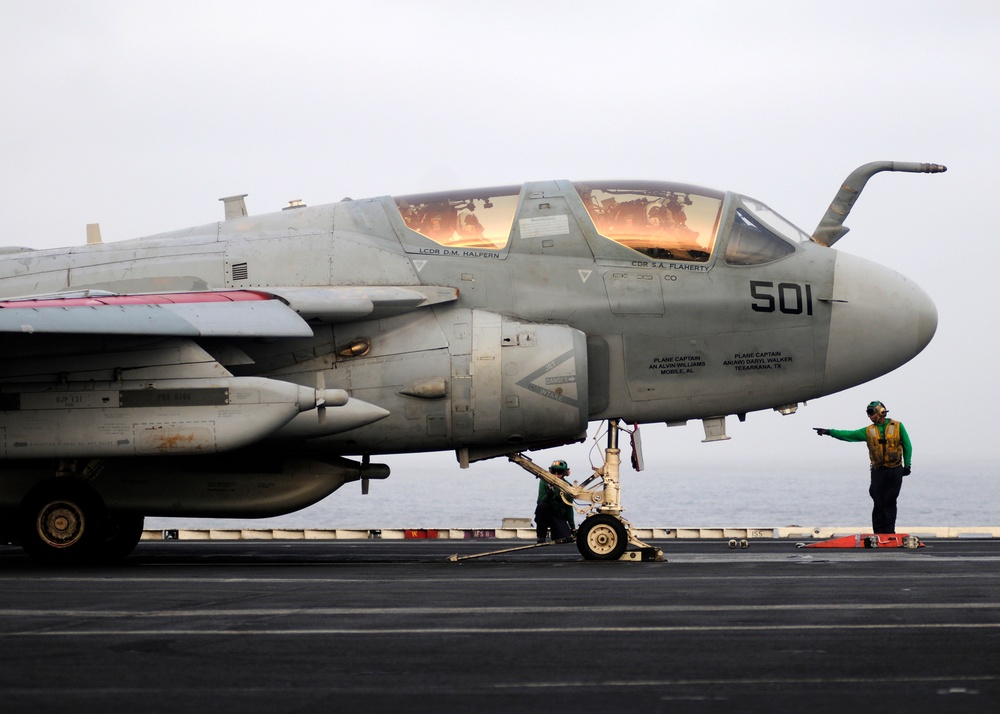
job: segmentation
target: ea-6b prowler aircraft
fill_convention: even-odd
[[[283,514],[314,504],[348,482],[389,476],[372,455],[454,449],[461,465],[503,455],[561,488],[585,515],[576,543],[586,559],[618,559],[636,539],[622,516],[618,479],[618,424],[703,420],[708,441],[725,438],[725,417],[769,408],[792,413],[797,404],[871,380],[912,359],[936,332],[936,307],[918,285],[884,267],[830,248],[846,231],[843,221],[868,179],[878,171],[941,172],[944,166],[877,161],[851,173],[811,237],[755,198],[682,184],[648,181],[546,181],[491,188],[355,200],[248,217],[242,195],[227,198],[222,222],[128,241],[49,250],[0,248],[0,523],[34,558],[60,562],[116,558],[133,550],[147,516],[262,517]],[[524,451],[580,441],[598,419],[610,424],[604,465],[582,484],[563,483],[522,455]]]

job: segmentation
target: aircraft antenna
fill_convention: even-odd
[[[248,214],[246,205],[244,200],[248,194],[239,194],[218,199],[224,203],[225,216],[225,220],[230,220],[236,218],[246,217]]]
[[[95,223],[91,224],[87,224],[86,227],[87,244],[98,244],[102,242],[100,227],[99,223]]]

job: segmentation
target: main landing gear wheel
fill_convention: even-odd
[[[577,547],[582,556],[588,560],[619,560],[625,552],[628,544],[628,535],[625,526],[620,519],[606,514],[597,514],[587,518],[580,527],[577,534]]]
[[[87,484],[65,477],[41,483],[29,492],[22,503],[20,511],[20,531],[22,547],[35,560],[52,563],[77,563],[89,560],[99,549],[105,536],[106,510],[101,498]]]
[[[141,538],[144,526],[144,516],[125,513],[110,513],[107,519],[105,538],[99,550],[99,557],[104,561],[110,562],[121,560],[133,551]]]

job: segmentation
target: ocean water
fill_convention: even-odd
[[[779,461],[683,461],[663,464],[638,473],[623,463],[621,478],[624,516],[637,527],[705,527],[870,526],[869,477],[865,455],[857,454],[819,465],[786,464]],[[361,483],[349,483],[324,500],[298,512],[266,519],[147,518],[147,529],[186,528],[498,528],[504,517],[532,518],[537,490],[537,479],[504,459],[494,459],[460,470],[452,455],[420,454],[385,458],[393,473],[387,480],[371,482],[369,495],[361,495]],[[952,527],[973,526],[1000,526],[1000,460],[936,460],[927,458],[905,479],[899,501],[897,527],[918,526]],[[585,464],[573,464],[571,480],[582,481],[590,472]]]

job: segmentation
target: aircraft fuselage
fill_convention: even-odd
[[[170,515],[270,515],[309,505],[348,480],[380,476],[340,456],[456,449],[462,462],[580,440],[593,420],[678,423],[788,407],[868,381],[911,359],[931,340],[936,324],[935,307],[919,287],[893,271],[817,243],[761,203],[738,194],[667,183],[548,181],[513,187],[358,200],[243,217],[135,240],[42,251],[7,249],[0,257],[0,316],[8,347],[0,381],[0,458],[8,460],[0,508],[13,508],[47,473],[48,457],[62,459],[73,476],[101,466],[95,485],[110,510]],[[136,302],[93,306],[27,297],[133,295]],[[180,294],[197,304],[162,307],[145,304],[149,295]],[[198,301],[222,290],[244,304],[218,308]],[[263,327],[235,328],[251,314]],[[285,395],[281,383],[307,389]]]

